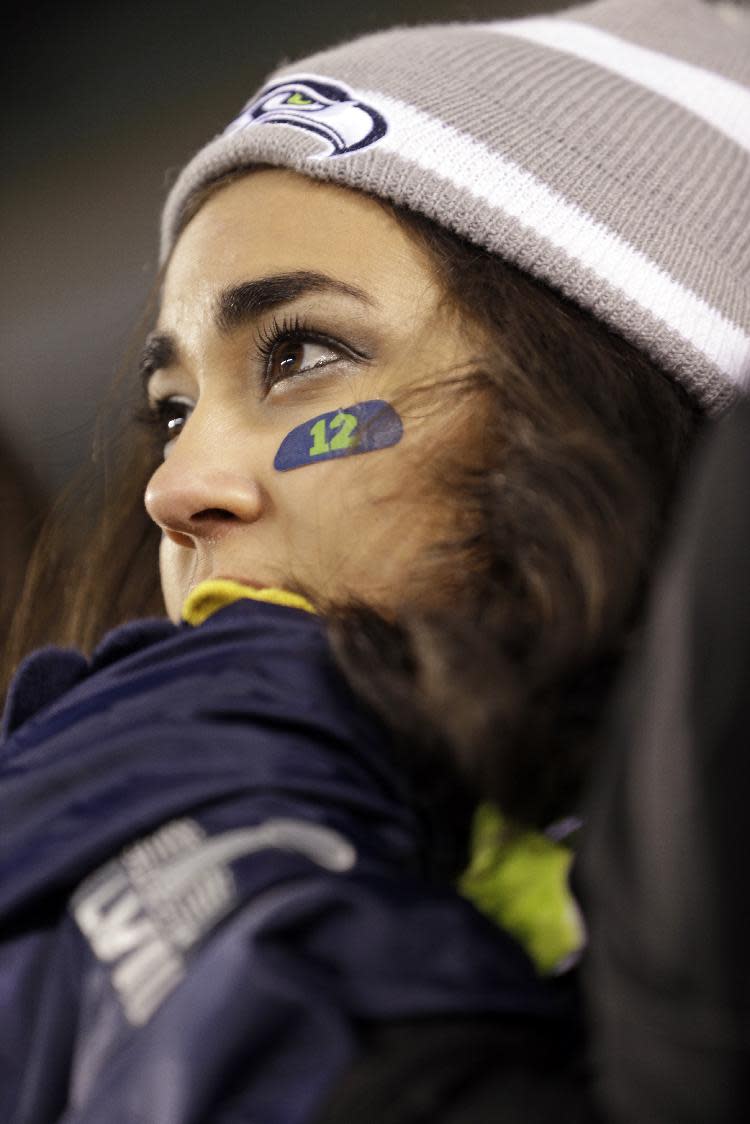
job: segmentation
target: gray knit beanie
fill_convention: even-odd
[[[499,22],[439,24],[380,32],[279,68],[231,124],[188,163],[169,193],[162,219],[162,261],[170,253],[187,203],[196,190],[231,170],[261,164],[280,166],[396,201],[487,248],[568,296],[651,356],[713,414],[731,402],[750,374],[750,17],[728,4],[709,6],[697,0],[602,0],[553,15]]]

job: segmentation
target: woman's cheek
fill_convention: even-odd
[[[183,556],[186,550],[173,543],[166,535],[162,535],[159,553],[160,574],[162,591],[167,614],[174,623],[178,623],[181,618],[181,609],[188,592],[189,577],[186,561]]]

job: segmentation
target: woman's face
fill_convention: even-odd
[[[425,404],[425,396],[400,411],[400,397],[420,384],[444,381],[467,363],[476,349],[456,313],[449,311],[427,254],[382,207],[365,196],[278,170],[261,170],[226,185],[209,198],[183,231],[166,270],[160,318],[143,354],[149,397],[161,420],[166,456],[148,484],[145,501],[150,517],[162,528],[161,577],[168,612],[175,621],[191,588],[208,577],[228,577],[258,585],[301,586],[322,600],[358,597],[385,610],[404,599],[430,597],[418,560],[427,546],[458,535],[462,518],[435,487],[434,459],[481,440],[477,403]]]

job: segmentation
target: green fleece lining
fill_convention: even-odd
[[[541,833],[511,831],[504,817],[490,804],[482,804],[477,810],[473,824],[471,862],[459,880],[458,889],[482,912],[520,942],[541,974],[561,972],[574,960],[585,944],[585,931],[582,916],[568,885],[568,875],[572,860],[572,850]]]

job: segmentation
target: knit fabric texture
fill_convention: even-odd
[[[378,32],[278,69],[224,132],[199,151],[178,177],[168,197],[162,219],[161,261],[167,260],[194,192],[227,172],[260,164],[282,167],[403,204],[497,254],[567,296],[645,352],[678,381],[709,414],[719,413],[750,380],[750,16],[739,8],[685,0],[604,0],[546,16],[496,22],[436,24]]]

